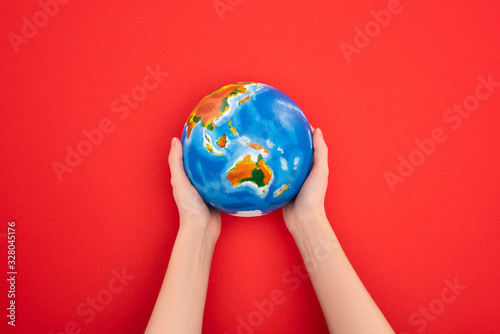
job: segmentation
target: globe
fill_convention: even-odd
[[[264,215],[285,205],[297,195],[311,168],[313,152],[311,127],[305,115],[293,100],[279,90],[265,84],[250,82],[241,82],[225,86],[204,97],[196,106],[188,118],[182,133],[183,156],[184,168],[189,179],[206,203],[220,211],[231,215],[249,217]]]

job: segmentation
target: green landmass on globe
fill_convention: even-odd
[[[215,91],[202,99],[194,109],[187,121],[187,138],[189,138],[191,131],[196,124],[200,123],[200,125],[208,130],[214,130],[215,126],[214,121],[225,113],[230,108],[227,99],[230,97],[236,96],[240,94],[244,94],[247,90],[244,85],[250,84],[247,82],[240,83],[232,84],[223,87]],[[240,104],[249,100],[249,94],[247,97],[239,101]]]
[[[187,137],[189,138],[192,129],[198,124],[210,131],[215,130],[216,124],[213,122],[229,110],[228,98],[244,94],[247,90],[244,86],[249,83],[245,82],[225,86],[213,92],[200,101],[187,120]],[[256,162],[251,160],[251,155],[246,155],[242,160],[238,161],[234,167],[228,171],[226,176],[233,186],[237,186],[244,182],[252,182],[258,187],[264,187],[268,185],[272,177],[272,171],[263,159],[260,153]],[[222,155],[223,153],[216,152],[210,138],[205,133],[207,151],[217,155]],[[250,147],[268,154],[269,150],[257,143],[245,143]],[[217,145],[221,148],[225,148],[227,144],[227,137],[224,133],[217,141]],[[237,131],[232,125],[231,119],[227,123],[233,135],[237,135]],[[250,93],[245,97],[238,101],[238,105],[250,100]]]
[[[255,183],[259,187],[264,187],[268,185],[272,177],[272,172],[265,162],[260,154],[258,157],[257,162],[251,161],[251,155],[247,154],[242,160],[238,161],[234,167],[227,172],[226,178],[230,181],[233,186],[237,186],[244,182],[251,182]]]

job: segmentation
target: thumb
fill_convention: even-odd
[[[191,186],[191,184],[185,173],[183,162],[183,154],[182,144],[178,138],[174,137],[171,143],[171,148],[168,159],[170,169],[171,173],[171,183],[174,189],[177,188],[182,188],[187,186]]]
[[[329,171],[328,162],[328,148],[324,139],[321,129],[316,128],[313,133],[313,149],[314,147],[313,165],[310,174],[313,174],[315,178],[326,179],[328,178]]]

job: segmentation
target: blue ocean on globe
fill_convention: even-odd
[[[248,217],[264,215],[283,206],[295,197],[307,177],[311,167],[313,154],[312,135],[311,128],[305,115],[293,100],[279,90],[265,84],[249,82],[242,82],[225,86],[211,93],[201,100],[190,115],[184,127],[181,138],[183,146],[183,160],[186,174],[205,202],[220,211],[231,215]]]

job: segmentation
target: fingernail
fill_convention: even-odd
[[[323,136],[322,132],[320,128],[317,128],[316,131],[318,131],[320,137],[324,137]]]
[[[177,146],[178,141],[176,137],[174,137],[172,138],[171,147],[174,148]]]

